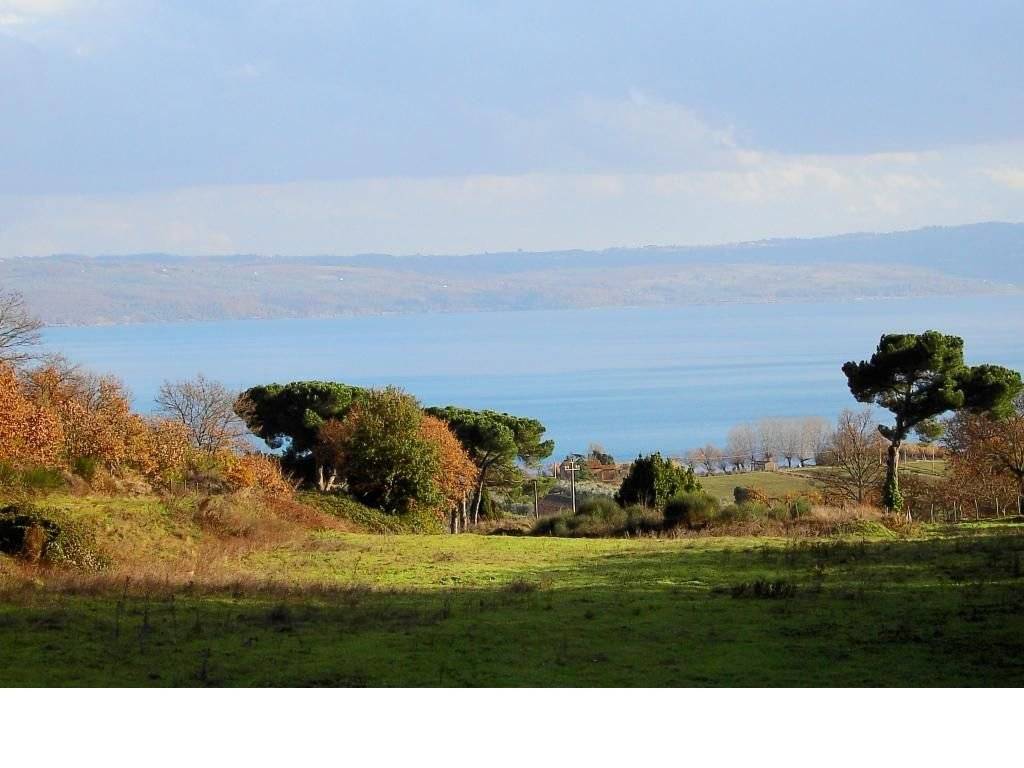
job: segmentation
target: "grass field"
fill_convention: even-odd
[[[723,501],[732,502],[734,487],[741,486],[758,489],[773,497],[781,497],[790,494],[805,493],[813,489],[812,479],[814,468],[801,470],[787,470],[776,472],[751,472],[735,474],[723,474],[699,477],[702,487],[711,495]]]
[[[911,535],[898,536],[882,529],[869,537],[796,541],[714,537],[596,540],[487,536],[378,535],[320,532],[237,555],[229,579],[191,584],[179,574],[127,581],[116,573],[85,576],[43,572],[19,579],[1,558],[0,633],[0,684],[20,685],[1024,685],[1024,524],[1010,523],[916,528]],[[144,501],[136,513],[154,516],[179,546],[192,546],[188,528]]]
[[[775,472],[753,472],[734,474],[723,474],[700,477],[701,484],[707,492],[723,501],[732,501],[734,487],[743,486],[758,489],[773,497],[781,497],[811,492],[816,489],[815,478],[824,468],[811,466],[802,468],[785,469]],[[912,473],[935,478],[943,477],[945,470],[945,462],[941,460],[933,461],[908,461],[901,465],[903,473]]]

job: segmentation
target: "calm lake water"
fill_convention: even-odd
[[[203,373],[236,388],[302,379],[332,379],[365,386],[398,384],[428,404],[456,404],[497,409],[541,419],[557,442],[557,452],[582,451],[594,440],[622,459],[655,449],[674,454],[710,441],[720,442],[734,423],[771,416],[834,415],[853,404],[839,366],[848,359],[869,357],[881,333],[935,328],[965,336],[970,362],[993,362],[1024,370],[1024,297],[1002,296],[819,304],[726,305],[671,308],[608,309],[303,320],[241,321],[47,329],[47,345],[94,370],[117,374],[132,389],[139,409],[147,410],[161,381]]]

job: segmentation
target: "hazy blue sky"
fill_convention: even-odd
[[[439,252],[709,242],[1024,218],[1024,2],[1002,2],[593,2],[315,2],[259,0],[0,0],[0,256],[164,250],[187,253]]]

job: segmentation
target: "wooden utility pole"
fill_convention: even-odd
[[[572,510],[573,515],[575,516],[577,511],[576,494],[576,481],[575,477],[577,472],[580,470],[575,458],[570,458],[568,465],[565,469],[570,475]]]

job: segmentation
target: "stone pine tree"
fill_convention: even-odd
[[[876,351],[868,361],[848,362],[842,367],[852,394],[859,402],[876,404],[890,411],[895,416],[893,425],[881,425],[878,430],[889,443],[883,499],[884,506],[896,513],[904,508],[899,485],[899,461],[901,444],[911,432],[946,412],[965,410],[1001,417],[1011,412],[1014,397],[1023,389],[1020,373],[999,366],[983,365],[971,367],[964,364],[964,339],[931,330],[920,334],[888,334],[882,336]]]
[[[491,484],[504,484],[519,476],[517,463],[534,464],[550,456],[554,448],[553,441],[544,439],[545,426],[537,420],[488,410],[477,411],[453,406],[427,408],[427,413],[446,422],[464,447],[478,469],[477,484],[471,506],[473,522],[478,522],[483,499]]]
[[[236,402],[235,411],[252,432],[264,440],[273,449],[285,448],[284,461],[293,469],[300,469],[304,462],[315,462],[314,470],[319,487],[324,490],[331,484],[324,476],[324,467],[316,461],[313,451],[318,439],[320,428],[329,420],[343,418],[355,402],[366,394],[366,390],[336,382],[322,381],[299,381],[283,385],[272,384],[253,387],[243,392]]]

